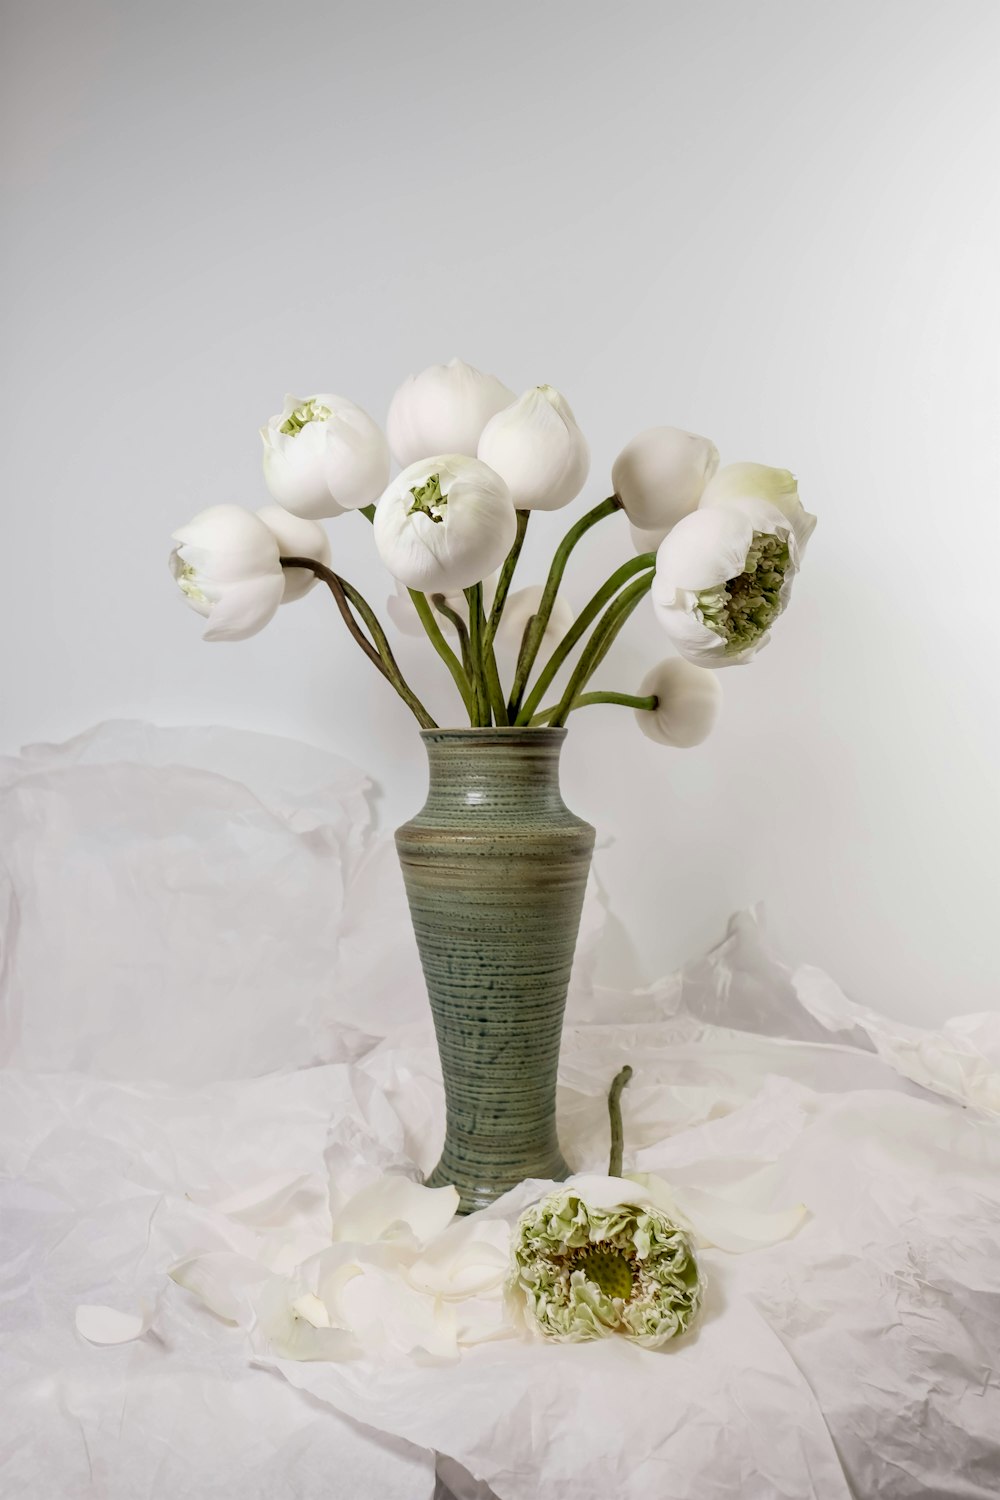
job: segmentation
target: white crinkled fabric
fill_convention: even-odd
[[[714,952],[666,981],[629,995],[598,989],[591,978],[601,905],[591,896],[568,1011],[559,1102],[561,1139],[576,1172],[607,1171],[607,1085],[624,1061],[635,1071],[623,1098],[627,1172],[659,1189],[696,1236],[709,1290],[698,1330],[654,1352],[617,1340],[553,1346],[517,1336],[495,1292],[509,1224],[552,1184],[524,1184],[483,1215],[447,1227],[449,1206],[406,1185],[435,1162],[444,1120],[435,1048],[391,843],[372,832],[366,776],[318,749],[237,732],[107,724],[63,746],[38,746],[0,762],[1,1272],[4,1286],[0,1492],[33,1500],[324,1499],[475,1500],[692,1500],[986,1499],[1000,1489],[1000,1017],[963,1017],[928,1035],[854,1005],[818,970],[789,971],[769,953],[755,913],[741,914]],[[395,1220],[371,1212],[390,1173]],[[355,1330],[327,1327],[324,1294]]]

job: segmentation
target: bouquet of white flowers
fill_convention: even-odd
[[[422,627],[452,675],[471,727],[562,725],[573,711],[599,702],[631,706],[646,736],[671,747],[695,746],[711,732],[721,698],[714,669],[748,662],[768,642],[772,625],[784,611],[815,520],[800,504],[795,478],[787,471],[748,462],[719,467],[719,452],[710,440],[667,426],[644,431],[625,446],[612,468],[613,493],[577,520],[557,546],[544,585],[511,591],[531,513],[566,507],[581,492],[589,472],[589,447],[564,396],[543,384],[518,397],[497,379],[454,359],[406,380],[391,399],[386,435],[360,407],[333,393],[291,398],[263,428],[265,482],[274,502],[254,512],[235,505],[214,505],[175,533],[171,570],[188,603],[207,619],[206,640],[240,640],[264,628],[281,605],[302,597],[319,579],[328,586],[354,639],[427,730],[436,723],[404,678],[379,618],[366,599],[331,563],[329,540],[319,521],[357,511],[371,523],[375,548],[396,584],[387,612],[406,634]],[[626,621],[646,594],[679,655],[656,666],[633,693],[587,687]],[[627,513],[637,554],[618,566],[574,619],[559,591],[572,550],[591,528],[620,509]],[[497,640],[517,640],[510,684],[503,686],[496,653]],[[546,691],[580,642],[582,647],[560,695],[545,705]],[[402,469],[390,480],[390,451]]]

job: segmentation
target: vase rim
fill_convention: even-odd
[[[521,725],[510,725],[506,726],[484,726],[442,727],[430,729],[422,729],[418,732],[424,741],[433,741],[443,739],[467,740],[488,739],[504,739],[528,736],[535,738],[540,737],[552,740],[563,740],[568,732],[566,727],[542,725],[537,726]]]

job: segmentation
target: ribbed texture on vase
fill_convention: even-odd
[[[464,1213],[486,1205],[528,1176],[560,1179],[568,1174],[555,1131],[555,1086],[564,1009],[595,831],[565,807],[558,788],[559,757],[565,729],[424,730],[430,770],[429,798],[419,814],[396,832],[396,841],[436,1030],[446,1093],[447,1127],[442,1156],[428,1182],[457,1186]]]

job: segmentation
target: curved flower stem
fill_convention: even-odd
[[[627,706],[636,710],[651,711],[657,707],[659,700],[657,695],[641,696],[611,691],[597,691],[577,696],[572,705],[572,712],[589,705],[608,704]],[[554,703],[532,715],[530,725],[546,723],[559,707],[559,703]]]
[[[408,593],[429,638],[450,672],[461,696],[471,724],[475,724],[475,703],[469,679],[460,661],[446,641],[426,596],[417,590],[409,589]]]
[[[608,602],[628,580],[636,574],[655,565],[655,553],[644,553],[621,566],[594,595],[554,650],[518,714],[516,722],[520,724],[530,723],[546,690],[567,657],[592,622]]]
[[[560,703],[548,722],[553,727],[562,727],[591,676],[603,660],[625,622],[652,585],[654,574],[650,571],[628,587],[610,604],[595,629],[571,677]]]
[[[501,619],[515,570],[524,541],[527,527],[531,514],[530,510],[517,510],[517,529],[514,543],[501,569],[494,598],[484,636],[484,649],[489,652]]]
[[[621,506],[617,496],[611,496],[597,505],[572,526],[556,549],[537,612],[527,626],[509,703],[510,718],[516,722],[525,688],[545,631],[568,559],[576,545],[590,528],[605,517],[615,513]]]
[[[471,676],[471,656],[469,634],[465,621],[458,612],[448,605],[445,595],[438,593],[430,596],[434,608],[452,624],[456,631],[460,646],[463,667],[467,676]]]
[[[630,1065],[625,1065],[614,1078],[608,1096],[608,1107],[610,1120],[611,1140],[608,1175],[614,1177],[621,1177],[623,1161],[623,1135],[621,1109],[621,1095],[624,1088],[632,1077],[633,1070]]]
[[[324,565],[310,558],[281,557],[280,562],[283,568],[304,568],[311,571],[330,588],[340,612],[352,635],[372,662],[387,679],[414,714],[422,728],[437,728],[434,720],[406,682],[376,616],[359,592],[349,583]],[[372,637],[372,642],[364,634],[354,617],[351,606],[360,614]]]

